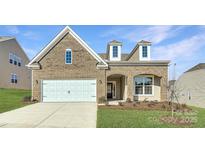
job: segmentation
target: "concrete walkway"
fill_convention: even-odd
[[[38,104],[29,105],[25,107],[14,110],[0,114],[0,127],[7,128],[19,128],[17,127],[26,128],[36,128],[34,127],[43,128],[92,128],[96,127],[97,111],[97,104],[95,103],[36,103]]]

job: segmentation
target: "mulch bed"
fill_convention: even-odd
[[[170,111],[172,110],[171,105],[169,102],[132,102],[128,103],[126,102],[122,102],[124,103],[119,103],[119,105],[110,105],[98,106],[98,108],[104,108],[117,109],[128,110],[126,109],[141,110],[155,110],[166,111]],[[193,110],[187,106],[183,104],[181,104],[173,103],[173,106],[174,112],[188,112]]]

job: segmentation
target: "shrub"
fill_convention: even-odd
[[[23,98],[23,102],[31,102],[31,96],[24,96]]]
[[[186,104],[182,104],[181,107],[183,108],[187,108],[187,105]]]
[[[119,107],[120,106],[123,106],[123,103],[122,102],[118,102]]]
[[[133,104],[134,108],[137,104],[137,102],[134,101]]]
[[[131,99],[129,98],[127,98],[126,101],[126,103],[132,103]]]
[[[180,110],[180,104],[178,104],[180,103],[176,104],[176,108],[174,109],[179,110]]]
[[[140,101],[136,101],[136,104],[140,104],[141,102]]]
[[[148,103],[147,105],[148,107],[152,107],[155,106],[151,103]]]
[[[36,103],[39,101],[36,99],[32,99],[31,102]]]
[[[145,103],[149,102],[148,101],[148,99],[146,98],[142,101]]]
[[[166,108],[165,104],[162,104],[161,108],[162,106],[162,109],[166,109]]]
[[[101,103],[107,104],[107,101],[105,97],[103,96],[99,98],[98,102]]]

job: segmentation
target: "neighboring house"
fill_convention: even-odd
[[[169,61],[159,60],[151,60],[151,43],[146,41],[139,41],[130,54],[122,54],[122,43],[114,40],[108,43],[107,48],[107,53],[99,55],[90,48],[70,27],[66,26],[35,58],[34,57],[27,66],[32,69],[32,93],[33,99],[44,102],[101,102],[104,100],[125,100],[129,98],[132,100],[152,100],[163,101],[167,100],[168,68]]]
[[[17,41],[14,37],[1,37],[0,35],[0,88],[7,88],[26,89],[31,89],[31,71],[25,66],[29,61],[28,57],[27,56]]]
[[[177,81],[175,83],[175,92],[177,96],[179,103],[189,104],[192,105],[205,107],[205,63],[201,63],[193,67],[181,75]]]

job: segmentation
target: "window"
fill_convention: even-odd
[[[113,57],[118,57],[118,46],[113,46]]]
[[[66,51],[65,58],[65,63],[67,64],[71,64],[72,62],[72,53],[71,49],[67,49]]]
[[[148,57],[147,46],[143,46],[142,49],[142,56],[143,58],[147,58]]]
[[[22,62],[21,58],[18,58],[18,66],[20,67]]]
[[[11,83],[13,83],[17,84],[17,75],[15,74],[11,74]]]
[[[13,64],[13,54],[11,53],[9,53],[9,63],[12,64]]]
[[[17,65],[17,56],[15,55],[13,55],[14,59],[14,65]]]
[[[22,66],[22,62],[21,58],[16,55],[12,53],[9,53],[9,63],[12,64],[19,66],[19,67]]]
[[[135,82],[135,94],[138,95],[152,95],[153,91],[152,93],[153,87],[153,77],[147,76],[139,76],[134,78]]]

